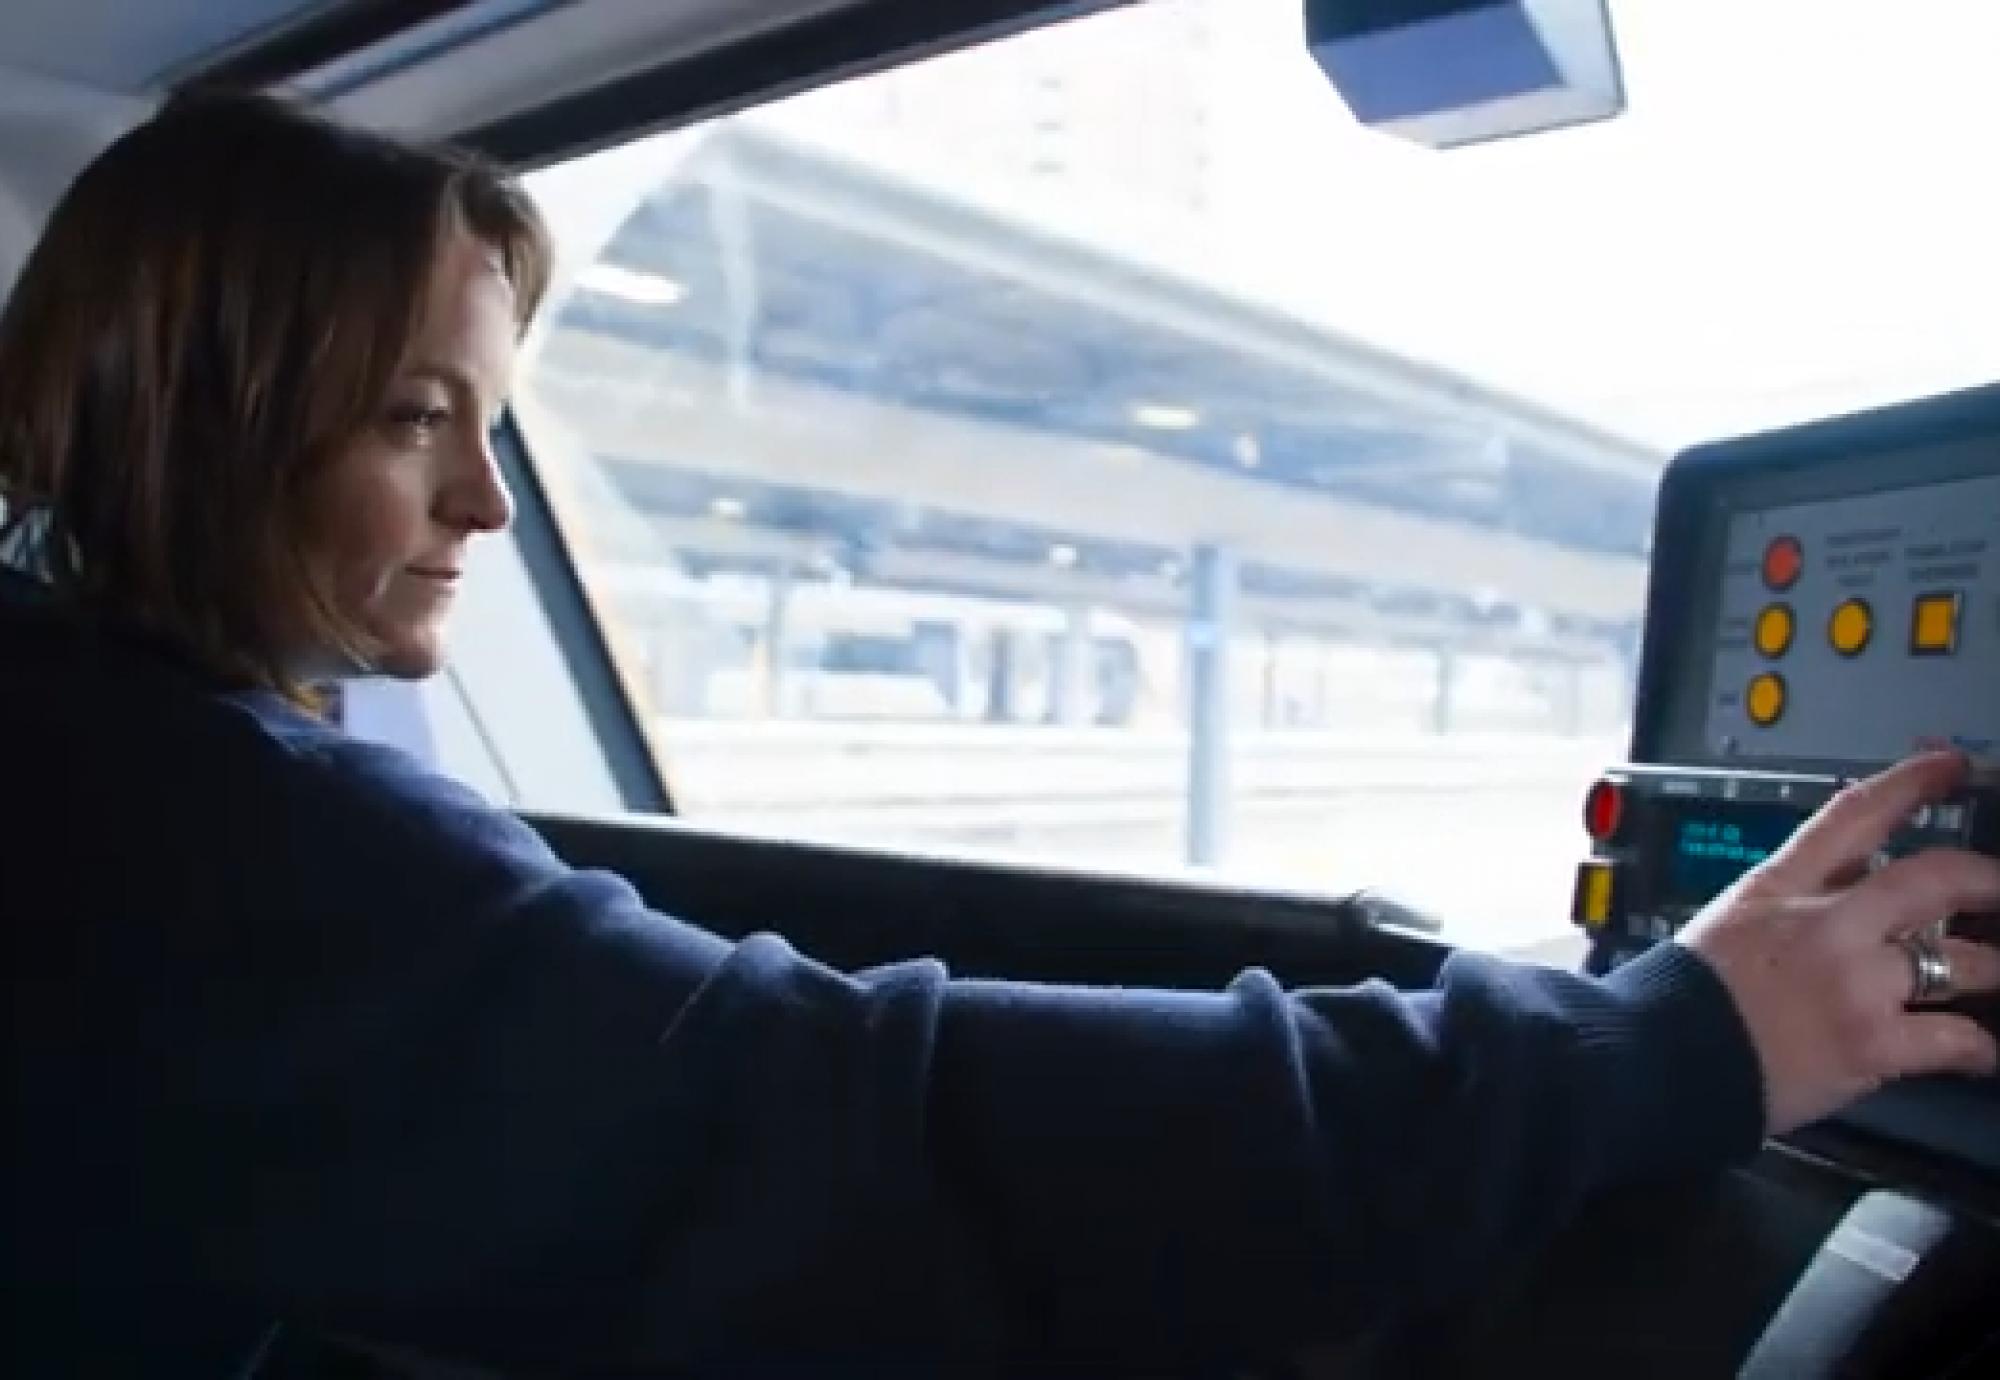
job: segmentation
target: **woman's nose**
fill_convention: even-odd
[[[512,521],[513,502],[490,440],[483,432],[465,462],[449,495],[448,525],[471,531],[496,532],[506,529]]]

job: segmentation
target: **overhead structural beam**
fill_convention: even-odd
[[[737,122],[716,135],[703,157],[727,164],[743,195],[807,219],[905,251],[924,255],[1101,312],[1143,323],[1149,332],[1173,333],[1235,355],[1258,360],[1447,425],[1489,420],[1512,440],[1546,451],[1577,467],[1654,481],[1665,458],[1652,449],[1440,367],[1407,358],[1174,273],[1146,266],[1143,245],[1094,246],[943,197],[939,190],[854,164],[833,149],[809,148],[765,128]]]
[[[1262,482],[1172,457],[971,418],[918,411],[774,375],[760,380],[757,407],[741,412],[705,403],[725,396],[725,379],[712,365],[603,336],[563,331],[552,337],[530,385],[540,402],[563,415],[586,448],[598,455],[903,503],[1109,540],[1192,550],[1204,544],[1228,545],[1244,559],[1329,576],[1448,590],[1483,589],[1525,605],[1612,622],[1635,618],[1643,604],[1646,570],[1643,560],[1575,550],[1502,531]]]

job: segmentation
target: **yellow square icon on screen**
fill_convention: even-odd
[[[1956,650],[1962,594],[1958,591],[1930,593],[1918,596],[1913,607],[1911,653],[1919,655],[1949,655]]]

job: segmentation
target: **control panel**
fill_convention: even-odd
[[[1878,861],[1937,846],[2000,853],[2000,386],[1700,448],[1675,457],[1662,477],[1631,748],[1625,762],[1608,766],[1581,803],[1586,848],[1575,875],[1572,915],[1591,941],[1586,966],[1601,974],[1666,939],[1777,849],[1847,781],[1871,774],[1923,748],[1956,747],[1975,768],[1963,796],[1922,809],[1887,843]],[[2000,1164],[2000,1104],[1990,1084],[1975,1095],[1979,1109],[1932,1117],[1923,1138],[1960,1140],[1959,1153]]]
[[[1576,874],[1573,915],[1593,941],[1588,965],[1601,972],[1672,933],[1776,848],[1847,780],[1870,774],[1918,750],[1951,745],[1974,760],[1974,784],[1964,798],[1923,812],[1889,845],[1889,854],[1942,845],[2000,850],[2000,388],[1988,388],[1696,449],[1675,457],[1662,478],[1631,752],[1591,788],[1582,815],[1590,852]]]
[[[1775,851],[1842,786],[1841,778],[1801,774],[1737,772],[1707,768],[1628,765],[1607,772],[1587,791],[1582,818],[1593,852],[1578,869],[1572,914],[1593,938],[1592,967],[1600,972],[1673,935],[1701,909]],[[1880,861],[1940,846],[2000,852],[2000,793],[1981,786],[1954,800],[1921,807],[1882,850]]]

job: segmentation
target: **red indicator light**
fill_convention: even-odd
[[[1762,563],[1762,576],[1766,586],[1775,591],[1785,591],[1795,584],[1802,573],[1804,564],[1804,552],[1798,537],[1783,535],[1772,540],[1766,548]]]
[[[1602,778],[1590,788],[1585,801],[1584,820],[1587,834],[1598,843],[1607,842],[1614,837],[1622,821],[1625,804],[1623,788],[1616,782]]]

